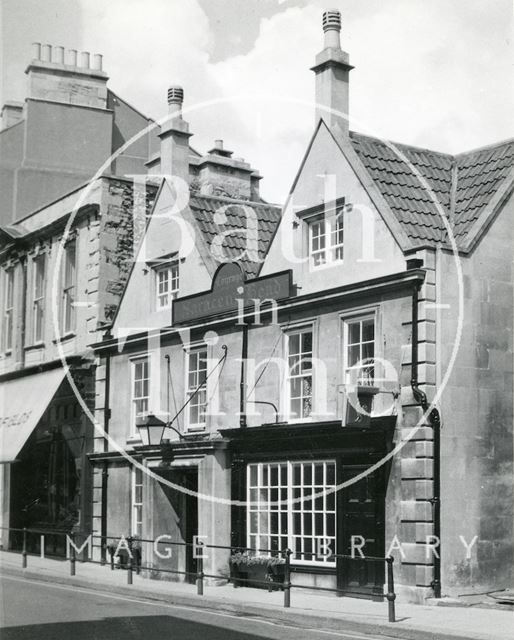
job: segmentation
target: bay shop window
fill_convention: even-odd
[[[335,558],[331,555],[336,553],[336,461],[290,461],[281,462],[252,463],[247,466],[247,546],[255,551],[257,555],[264,555],[289,548],[294,552],[290,559],[297,564],[330,566],[335,564]]]

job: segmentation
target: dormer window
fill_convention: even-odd
[[[179,288],[179,264],[178,260],[174,260],[155,268],[156,288],[156,306],[157,310],[169,309],[172,305],[172,300],[178,296]]]

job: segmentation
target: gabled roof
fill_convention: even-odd
[[[423,183],[423,179],[437,199],[452,228],[459,248],[468,246],[468,236],[476,235],[476,226],[485,225],[489,217],[486,210],[493,197],[511,177],[514,165],[514,139],[455,156],[402,144],[391,143],[350,131],[350,141],[362,163],[414,245],[444,242],[447,237],[446,228],[430,193]],[[418,170],[422,181],[416,174]]]
[[[257,277],[281,217],[281,207],[259,202],[201,195],[192,192],[189,203],[189,207],[198,226],[212,254],[216,256],[216,250],[212,251],[212,242],[216,236],[223,237],[222,250],[224,255],[240,264],[248,278]],[[252,236],[252,229],[256,229],[258,261],[250,259],[247,249],[253,249],[249,240]],[[226,221],[223,225],[215,222],[214,216],[216,212],[226,215]]]
[[[493,146],[457,155],[455,159],[456,177],[456,187],[454,221],[454,233],[457,239],[467,234],[474,222],[479,221],[487,205],[504,180],[508,177],[514,166],[514,139]]]

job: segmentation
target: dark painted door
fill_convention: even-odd
[[[338,587],[347,595],[366,597],[383,594],[384,575],[384,562],[370,560],[370,557],[384,557],[385,533],[384,521],[385,499],[384,475],[380,468],[372,474],[367,475],[357,482],[350,485],[342,490],[338,506],[339,518],[338,536],[340,542],[338,546],[340,554],[352,556],[356,559],[339,559],[338,564]],[[340,479],[345,482],[363,472],[367,467],[359,465],[342,465]],[[361,551],[365,558],[361,558],[356,546],[363,544]],[[354,550],[352,555],[352,535],[354,539]]]

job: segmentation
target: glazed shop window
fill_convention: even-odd
[[[172,304],[172,300],[177,297],[179,290],[179,265],[178,261],[174,261],[166,265],[160,267],[155,270],[156,286],[156,306],[158,310],[171,308]]]
[[[309,235],[309,255],[312,267],[319,267],[328,263],[338,262],[343,260],[344,225],[343,216],[343,209],[330,216],[317,217],[308,223]]]
[[[139,468],[133,468],[131,472],[132,479],[131,496],[131,535],[140,538],[142,537],[143,514],[143,471]]]
[[[11,351],[13,346],[13,325],[14,319],[13,315],[14,311],[14,269],[10,268],[4,272],[4,288],[2,328],[2,347],[4,352]]]
[[[301,420],[309,417],[312,411],[313,391],[313,368],[312,364],[313,350],[313,336],[312,327],[286,333],[287,335],[287,409],[289,418]]]
[[[132,418],[133,432],[135,432],[135,427],[137,419],[143,417],[148,414],[149,408],[149,396],[150,390],[149,386],[150,380],[150,363],[148,357],[143,357],[132,361]]]
[[[36,343],[43,341],[44,321],[44,304],[45,282],[45,256],[42,255],[34,259],[33,264],[33,341]]]
[[[330,555],[336,552],[336,517],[335,494],[336,480],[335,461],[289,462],[255,463],[247,466],[247,546],[255,550],[260,555],[271,553],[289,548],[293,551],[292,560],[298,564],[333,564],[336,560]]]
[[[76,291],[76,244],[74,241],[66,244],[64,248],[63,264],[62,293],[62,332],[66,334],[75,330],[75,313]]]
[[[187,411],[187,424],[189,429],[204,429],[206,421],[207,401],[207,352],[206,348],[199,348],[186,353],[186,403],[188,400]]]
[[[375,375],[374,359],[375,355],[375,317],[372,315],[347,320],[345,323],[345,340],[346,344],[345,351],[345,382],[348,384],[356,384],[362,386],[373,386]]]

